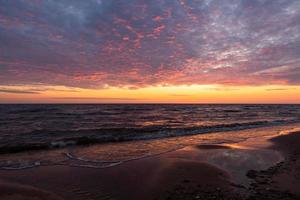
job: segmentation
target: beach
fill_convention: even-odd
[[[300,200],[300,0],[86,0],[0,0],[0,200],[206,200]]]
[[[129,161],[115,166],[104,168],[95,168],[61,165],[43,166],[19,170],[0,170],[0,199],[101,199],[147,199],[151,200],[174,199],[299,199],[300,173],[299,148],[300,132],[296,129],[298,125],[288,131],[283,130],[287,127],[263,129],[265,131],[272,130],[277,135],[261,137],[254,137],[237,143],[207,144],[191,145],[172,151]],[[252,131],[259,132],[259,128]]]
[[[300,200],[300,0],[86,0],[0,0],[0,200],[206,200]]]

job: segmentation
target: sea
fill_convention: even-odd
[[[207,143],[211,144],[240,141],[263,134],[250,131],[245,134],[240,134],[242,130],[251,130],[259,128],[279,126],[300,123],[300,105],[261,105],[249,104],[245,105],[233,104],[125,104],[43,104],[39,105],[35,104],[2,104],[0,108],[0,169],[13,170],[49,165],[67,165],[100,168],[111,167],[132,160],[155,155],[196,143]]]

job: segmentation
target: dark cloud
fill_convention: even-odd
[[[266,89],[266,91],[283,91],[293,89],[297,89],[295,88],[272,88],[270,89]]]
[[[85,88],[100,88],[108,85],[121,87],[125,85],[135,88],[160,84],[224,84],[229,85],[300,84],[300,0],[263,0],[155,0],[151,1],[139,0],[114,1],[110,0],[92,0],[88,1],[76,0],[47,1],[39,0],[30,1],[18,0],[14,1],[0,0],[0,85],[30,84],[60,85]]]
[[[121,101],[129,101],[140,100],[142,99],[128,98],[110,98],[94,97],[58,97],[53,99],[69,100],[97,100],[112,101],[116,100]]]
[[[21,90],[7,89],[0,89],[0,93],[4,93],[17,94],[39,94],[39,92],[28,90]]]

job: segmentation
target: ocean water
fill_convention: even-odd
[[[237,130],[295,122],[300,121],[300,105],[134,105],[129,105],[0,105],[0,149],[2,153],[32,149],[38,149],[58,147],[68,145],[125,141],[134,140],[140,140],[196,134],[206,134],[219,131]]]
[[[180,105],[152,104],[106,105],[102,104],[96,105],[0,105],[0,169],[20,169],[42,165],[59,164],[94,167],[99,168],[114,166],[131,160],[162,153],[183,147],[190,144],[209,143],[236,142],[247,138],[266,134],[250,131],[246,133],[238,132],[242,130],[250,130],[255,128],[272,127],[279,125],[287,125],[300,122],[300,105]]]

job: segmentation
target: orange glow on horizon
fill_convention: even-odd
[[[93,89],[71,88],[60,86],[1,86],[0,103],[292,103],[300,103],[300,86],[280,86],[276,85],[268,86],[233,86],[211,85],[192,85],[188,86],[156,86],[134,89],[113,87],[109,87],[104,89]]]

